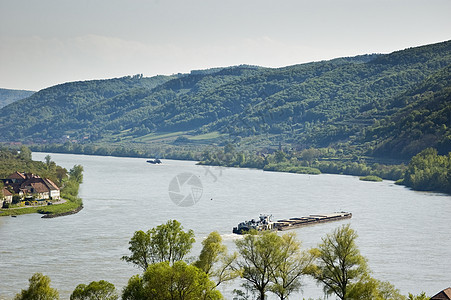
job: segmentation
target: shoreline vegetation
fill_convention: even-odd
[[[430,191],[451,194],[451,178],[447,177],[448,170],[451,166],[451,151],[446,155],[439,155],[437,150],[433,148],[427,148],[412,157],[410,161],[406,160],[395,160],[359,155],[352,151],[338,148],[310,148],[299,151],[279,148],[279,150],[265,153],[260,151],[244,150],[237,148],[230,142],[222,146],[212,146],[205,148],[168,147],[167,149],[139,149],[132,146],[127,147],[121,146],[106,148],[102,146],[77,144],[75,148],[64,145],[34,145],[30,146],[34,151],[45,152],[107,156],[144,158],[155,157],[162,159],[172,159],[197,161],[199,165],[226,167],[253,168],[268,171],[285,172],[315,175],[324,173],[331,174],[358,176],[372,181],[378,177],[383,180],[394,180],[396,184],[403,185],[417,191]]]
[[[82,199],[78,197],[79,186],[83,180],[83,167],[80,165],[76,165],[69,171],[53,162],[48,154],[45,162],[37,161],[33,161],[31,157],[31,152],[27,147],[22,146],[19,152],[13,149],[8,149],[0,146],[0,178],[4,178],[9,175],[17,171],[36,174],[42,177],[50,179],[60,187],[61,199],[64,201],[58,201],[46,200],[45,203],[52,205],[30,205],[24,206],[18,195],[13,195],[13,202],[6,207],[0,208],[0,216],[15,216],[34,213],[43,214],[42,218],[51,218],[78,213],[83,207]],[[1,187],[3,188],[3,182],[0,180]],[[0,194],[0,199],[4,196]]]

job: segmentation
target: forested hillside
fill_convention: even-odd
[[[43,90],[26,99],[11,104],[0,110],[0,142],[68,143],[106,145],[125,145],[129,147],[143,147],[161,145],[199,146],[232,142],[239,147],[250,149],[276,149],[281,144],[288,148],[297,149],[333,147],[383,157],[408,159],[428,146],[436,146],[441,154],[450,150],[450,87],[451,41],[408,49],[384,55],[365,55],[297,65],[274,69],[246,65],[197,71],[185,74],[147,78],[137,76],[106,80],[67,83]]]
[[[18,90],[6,89],[0,88],[0,108],[1,108],[17,100],[23,99],[29,97],[34,93],[36,92],[24,90]]]

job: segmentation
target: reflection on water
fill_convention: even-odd
[[[200,242],[212,231],[218,231],[231,252],[238,237],[230,233],[232,228],[240,222],[264,213],[272,214],[275,219],[338,211],[349,211],[354,214],[351,220],[322,224],[295,230],[305,248],[316,246],[324,235],[345,222],[350,222],[359,235],[358,244],[363,255],[367,257],[375,278],[390,281],[405,294],[425,292],[431,295],[449,286],[451,279],[451,227],[448,220],[451,213],[451,197],[442,194],[415,192],[387,181],[380,183],[358,181],[357,177],[330,175],[315,176],[269,172],[257,170],[196,166],[194,162],[165,160],[162,165],[150,165],[143,159],[51,154],[52,159],[68,169],[77,163],[84,166],[84,181],[79,192],[85,207],[79,214],[53,219],[40,219],[39,215],[0,218],[0,299],[9,299],[28,285],[28,280],[34,272],[41,272],[50,276],[53,286],[59,290],[63,300],[67,298],[77,284],[107,279],[121,289],[132,275],[138,274],[140,270],[120,260],[121,256],[128,254],[128,242],[135,230],[146,230],[172,219],[177,219],[184,227],[195,231],[197,242],[192,252],[193,257],[200,252]],[[172,179],[184,172],[195,174],[202,184],[202,196],[195,205],[187,207],[176,206],[169,196],[168,187]],[[302,297],[322,297],[322,289],[309,279],[305,279]],[[223,291],[227,296],[239,283],[223,287]],[[34,152],[34,159],[43,160],[46,154]]]

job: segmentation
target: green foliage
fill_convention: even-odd
[[[403,183],[403,184],[416,190],[435,191],[439,191],[449,193],[451,193],[451,177],[449,176],[451,169],[451,152],[446,155],[438,155],[436,149],[431,148],[427,148],[412,158],[407,168]]]
[[[304,275],[311,262],[311,256],[301,251],[301,243],[297,241],[295,233],[292,232],[282,235],[279,248],[277,248],[277,263],[271,266],[270,273],[271,271],[271,281],[272,283],[269,289],[282,300],[287,299],[290,294],[301,289],[301,276]]]
[[[20,148],[20,152],[18,157],[22,160],[27,161],[31,161],[32,159],[32,154],[31,150],[27,147],[25,146],[21,146]]]
[[[408,297],[407,299],[410,300],[428,300],[431,298],[425,295],[427,294],[424,292],[423,292],[417,295],[412,294],[410,293],[409,292]]]
[[[364,135],[367,140],[373,140],[374,148],[370,151],[373,155],[406,158],[410,158],[426,148],[433,147],[437,149],[440,154],[447,154],[451,148],[451,132],[449,118],[451,111],[451,64],[444,68],[407,93],[397,97],[392,105],[395,106],[393,114],[384,119],[380,123],[367,128]]]
[[[286,234],[281,237],[274,232],[267,232],[259,233],[252,231],[241,240],[235,242],[238,250],[241,257],[237,261],[236,268],[242,272],[241,276],[246,280],[251,289],[257,291],[259,299],[265,299],[267,290],[273,292],[281,299],[286,299],[290,293],[299,290],[301,286],[300,279],[309,263],[307,256],[300,251],[300,243],[297,242],[294,234]]]
[[[199,259],[193,265],[206,273],[211,278],[216,278],[216,286],[218,286],[222,283],[234,279],[240,275],[232,266],[236,260],[237,254],[228,255],[226,246],[222,244],[222,238],[218,232],[215,231],[210,233],[206,239],[202,243],[203,247],[199,256]]]
[[[80,184],[83,182],[83,167],[80,165],[74,165],[74,166],[69,172],[70,180]]]
[[[113,284],[103,280],[97,281],[99,282],[93,281],[87,285],[83,284],[79,284],[72,293],[69,300],[117,300],[119,297]]]
[[[122,300],[141,300],[146,298],[145,292],[143,284],[144,284],[143,279],[140,275],[133,275],[129,280],[127,285],[123,288],[122,295]]]
[[[20,291],[22,293],[17,294],[14,299],[17,300],[59,300],[59,294],[57,290],[50,287],[50,278],[40,273],[35,273],[29,280],[29,285],[28,289]]]
[[[215,289],[215,284],[209,279],[207,274],[194,266],[188,265],[182,261],[175,262],[172,266],[167,261],[150,265],[143,276],[143,282],[145,299],[159,300],[174,299],[186,300],[191,299],[195,300],[202,299],[223,299],[221,293]]]
[[[203,271],[208,275],[212,270],[214,264],[218,262],[221,256],[225,254],[227,250],[226,246],[222,244],[222,239],[220,234],[216,231],[210,233],[206,239],[202,243],[203,247],[200,254],[199,259],[194,265]]]
[[[142,231],[136,231],[129,243],[130,256],[123,256],[122,260],[132,263],[145,270],[149,267],[150,264],[155,263],[168,261],[172,264],[183,259],[190,251],[195,240],[193,231],[189,229],[186,233],[179,222],[175,220],[170,220],[165,224],[163,224],[149,230],[146,233]]]
[[[368,270],[365,258],[361,255],[355,242],[357,235],[348,223],[338,228],[331,234],[322,239],[322,243],[316,248],[312,249],[312,253],[316,258],[316,263],[309,269],[309,273],[321,284],[323,284],[324,291],[328,295],[334,294],[342,300],[356,298],[355,289],[367,290],[362,288],[362,285],[367,285],[366,280],[368,277]]]
[[[359,179],[363,181],[366,181],[379,182],[383,181],[382,178],[381,178],[377,176],[371,175],[367,175],[369,176],[360,177]]]

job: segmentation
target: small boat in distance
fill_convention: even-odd
[[[153,160],[149,160],[145,161],[148,163],[155,164],[162,164],[162,161],[159,159],[155,159]]]
[[[330,222],[339,220],[348,219],[352,217],[352,213],[348,212],[337,212],[335,213],[326,214],[318,215],[311,215],[307,217],[303,217],[295,218],[285,219],[274,221],[271,220],[272,216],[270,215],[260,215],[260,219],[256,221],[256,220],[247,221],[239,223],[238,226],[233,228],[233,233],[240,234],[244,234],[252,230],[262,231],[271,230],[277,230],[282,231],[320,223]]]

